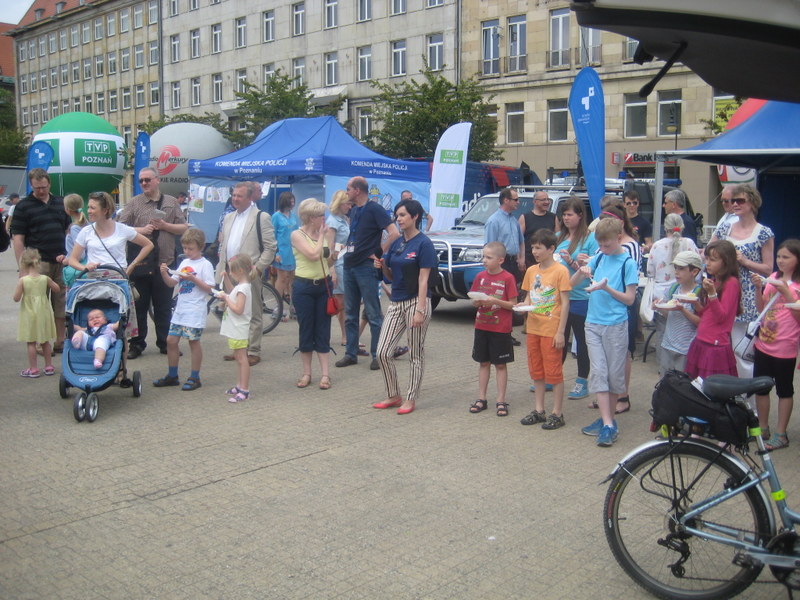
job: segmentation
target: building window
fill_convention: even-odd
[[[158,41],[156,40],[154,41],[150,41],[148,44],[149,64],[154,65],[158,64],[159,60],[159,48]]]
[[[199,0],[189,0],[189,10],[191,11],[198,10],[199,8]]]
[[[85,95],[84,98],[84,112],[88,113],[92,113],[93,109],[93,99],[91,95]]]
[[[181,105],[181,95],[180,82],[173,82],[171,86],[171,104],[172,109],[179,109]]]
[[[54,118],[58,116],[59,114],[58,106],[58,102],[54,100],[51,104],[51,116]]]
[[[391,75],[395,76],[406,75],[406,40],[391,41]]]
[[[357,54],[358,52],[358,81],[367,81],[372,79],[372,57],[371,46],[358,47]]]
[[[331,86],[338,84],[338,52],[325,53],[325,86]]]
[[[427,0],[426,5],[427,8],[431,8],[439,6],[443,6],[444,2],[444,0]]]
[[[247,84],[247,73],[246,69],[240,69],[236,71],[236,91],[239,93],[245,93],[247,90],[246,82]]]
[[[76,47],[79,42],[79,34],[77,25],[73,25],[70,29],[70,47]]]
[[[117,70],[116,52],[112,51],[107,54],[108,71],[108,75],[112,75],[116,74]]]
[[[518,72],[527,70],[527,49],[526,17],[523,15],[509,18],[508,23],[508,55],[507,72]]]
[[[27,45],[24,43],[19,43],[18,46],[18,58],[19,62],[23,62],[26,60],[27,54]]]
[[[67,33],[66,29],[62,29],[59,33],[59,48],[62,52],[63,51],[67,49]]]
[[[160,86],[159,82],[150,82],[150,105],[158,105],[160,102]]]
[[[338,0],[325,0],[324,25],[325,28],[335,28],[338,24]]]
[[[138,109],[145,106],[145,92],[144,85],[140,84],[136,84],[134,93],[135,99],[135,105]]]
[[[482,23],[482,46],[483,66],[482,71],[483,75],[492,75],[499,74],[499,22],[496,18],[495,20],[486,21]]]
[[[506,143],[511,144],[524,143],[524,103],[518,102],[506,104]]]
[[[55,53],[57,50],[56,34],[51,32],[48,36],[48,52],[51,54]]]
[[[97,114],[101,114],[105,113],[106,106],[105,105],[105,92],[98,92],[97,95],[96,102]]]
[[[31,108],[31,124],[35,126],[39,124],[39,111],[38,106],[34,106],[32,107]],[[80,103],[78,106],[80,107]]]
[[[623,42],[623,61],[633,61],[637,50],[639,42],[633,38],[626,38]]]
[[[129,148],[131,147],[132,139],[132,134],[131,127],[127,125],[123,127],[123,137],[125,146]]]
[[[60,67],[60,74],[61,86],[69,84],[69,68],[67,64],[61,64]]]
[[[81,40],[82,44],[88,44],[91,39],[91,35],[90,24],[88,21],[81,24]]]
[[[40,108],[41,112],[42,123],[46,123],[49,119],[49,106],[46,104],[42,104]]]
[[[175,16],[179,14],[179,0],[169,0],[169,15],[171,16]]]
[[[94,22],[94,37],[95,41],[99,41],[105,36],[104,29],[104,22],[102,18],[96,18]]]
[[[367,107],[359,108],[357,112],[358,116],[358,129],[357,133],[358,139],[363,141],[369,136],[373,129],[372,109]]]
[[[190,58],[195,59],[200,57],[200,29],[195,29],[190,31]]]
[[[143,27],[143,6],[140,4],[133,6],[133,28],[136,29]]]
[[[39,37],[39,56],[42,57],[46,55],[47,51],[47,38],[43,35]]]
[[[28,92],[28,79],[27,75],[20,75],[19,79],[20,89],[20,94],[27,94]]]
[[[579,59],[578,63],[582,66],[597,65],[601,63],[601,48],[600,31],[592,28],[580,27],[579,31],[580,33]]]
[[[171,62],[175,63],[180,61],[180,39],[178,34],[170,35],[170,58]]]
[[[105,58],[103,55],[95,56],[95,77],[102,77],[104,74]]]
[[[118,109],[118,94],[116,90],[110,90],[108,93],[109,112],[116,112]]]
[[[73,111],[76,112],[80,112],[81,110],[81,102],[79,97],[75,97],[74,99],[73,97]]]
[[[80,81],[80,63],[76,61],[71,63],[72,71],[72,83],[76,83]]]
[[[565,99],[548,100],[548,141],[554,142],[559,141],[567,141],[568,129],[568,101]]]
[[[624,125],[626,138],[645,137],[646,133],[647,108],[646,99],[641,98],[637,93],[624,95],[625,109],[625,121]]]
[[[431,70],[436,71],[442,70],[444,66],[443,51],[443,33],[437,33],[427,36],[427,55],[428,65]]]
[[[549,54],[548,67],[564,67],[569,66],[569,8],[564,8],[551,11],[550,16],[550,49]]]
[[[139,44],[134,47],[134,69],[142,68],[144,65],[144,44]]]
[[[122,88],[122,110],[130,110],[131,106],[131,92],[130,87]]]
[[[116,35],[116,14],[112,12],[112,13],[108,14],[106,18],[106,32],[108,37],[112,37],[112,36]]]
[[[129,31],[130,27],[130,13],[128,8],[120,10],[119,16],[120,18],[120,33],[125,33]]]
[[[262,20],[263,34],[262,38],[263,42],[270,42],[275,40],[275,17],[273,9],[272,10],[262,12]]]
[[[397,15],[406,13],[406,0],[390,0],[390,15]]]
[[[268,82],[275,74],[275,70],[274,63],[268,63],[263,65],[263,85],[266,90]]]
[[[371,20],[372,6],[372,0],[357,0],[357,21],[362,22]]]
[[[247,43],[246,34],[246,17],[240,17],[235,20],[235,48],[242,48],[246,47]]]
[[[55,66],[50,69],[50,88],[54,88],[58,86],[58,70]],[[102,67],[102,62],[100,66]]]
[[[200,78],[196,77],[191,79],[191,100],[192,106],[199,106],[201,103],[201,95]]]
[[[122,73],[127,71],[130,70],[130,48],[123,48],[120,51],[121,69]]]
[[[222,102],[223,96],[223,83],[222,76],[219,72],[212,75],[212,102],[217,103]]]
[[[212,54],[221,52],[221,24],[215,24],[211,26]]]
[[[69,112],[70,112],[70,104],[69,99],[64,99],[62,100],[61,109],[61,114],[65,114]]]
[[[292,83],[292,87],[297,87],[301,86],[305,84],[305,58],[295,58],[292,63],[293,67],[293,75],[294,79]]]
[[[159,0],[150,0],[148,4],[148,24],[155,24],[158,22],[159,12],[159,6],[160,4]]]
[[[91,59],[83,59],[83,79],[86,80],[91,79],[92,75],[92,70]]]
[[[305,5],[303,1],[292,5],[292,32],[293,36],[298,36],[305,33]]]
[[[42,90],[46,90],[48,86],[47,72],[45,70],[41,70],[39,74],[40,82],[40,89]]]
[[[22,125],[25,126],[29,126],[29,110],[27,107],[23,107],[22,110]]]
[[[658,92],[658,136],[678,136],[681,132],[681,113],[682,103],[681,90],[670,90]]]

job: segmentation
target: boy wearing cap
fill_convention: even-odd
[[[697,277],[702,267],[701,257],[694,251],[683,251],[676,254],[672,262],[674,269],[676,282],[669,286],[663,299],[655,300],[656,309],[662,314],[666,315],[666,324],[659,355],[660,374],[664,374],[668,369],[684,370],[688,349],[695,336],[700,317],[694,313],[700,287],[697,283]]]

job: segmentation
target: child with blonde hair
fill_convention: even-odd
[[[228,344],[233,353],[237,366],[237,384],[225,392],[229,395],[228,401],[232,403],[241,402],[248,399],[250,395],[249,385],[250,367],[247,352],[250,321],[252,317],[252,286],[251,281],[257,276],[249,255],[239,254],[229,260],[230,273],[223,271],[222,280],[224,291],[217,294],[225,306],[220,332],[224,336],[229,337]]]
[[[55,372],[52,362],[52,347],[50,341],[56,338],[56,330],[53,310],[48,295],[48,289],[55,294],[60,291],[60,287],[49,277],[39,273],[41,258],[37,249],[25,249],[20,258],[20,276],[13,295],[14,302],[21,302],[17,340],[27,343],[29,367],[20,372],[20,376],[28,378],[38,378],[41,374],[37,364],[36,343],[41,344],[45,363],[44,374],[50,376]]]
[[[86,226],[88,222],[83,212],[84,204],[83,198],[78,194],[72,193],[64,197],[64,210],[70,216],[71,222],[65,240],[65,253],[62,258],[61,261],[64,266],[63,271],[63,277],[66,287],[69,288],[77,277],[79,272],[69,264],[69,259],[77,237],[82,228]],[[80,259],[82,264],[85,264],[86,256],[84,252],[84,256]]]

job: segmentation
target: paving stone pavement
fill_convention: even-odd
[[[252,400],[231,406],[222,392],[234,382],[233,366],[220,360],[227,347],[212,316],[203,337],[202,389],[154,388],[150,382],[165,373],[167,359],[150,348],[130,366],[141,371],[146,385],[141,399],[116,386],[100,392],[100,413],[95,424],[74,422],[71,401],[58,397],[58,376],[27,380],[16,375],[26,364],[24,344],[16,342],[17,307],[10,298],[17,273],[10,252],[0,255],[0,343],[4,347],[0,392],[0,599],[107,599],[126,598],[205,599],[297,598],[390,599],[648,598],[617,566],[606,544],[601,521],[605,487],[598,484],[626,452],[651,438],[647,408],[657,375],[654,360],[634,362],[631,411],[619,418],[621,434],[613,449],[598,449],[579,429],[596,417],[585,401],[565,401],[566,428],[550,432],[518,424],[533,405],[523,346],[509,372],[510,417],[498,418],[491,409],[475,416],[466,409],[476,396],[477,369],[470,357],[473,315],[468,303],[443,304],[436,312],[427,337],[425,380],[416,412],[405,416],[370,408],[384,396],[382,378],[364,359],[348,368],[332,368],[333,388],[324,392],[315,386],[297,390],[296,322],[284,323],[264,338],[264,361],[252,369]],[[796,506],[798,443],[775,455],[789,498]],[[782,586],[752,585],[746,598],[785,598]],[[180,377],[188,375],[189,351],[184,347]],[[575,377],[574,359],[565,366],[568,379]],[[399,359],[401,375],[409,361]],[[766,571],[759,580],[773,581]]]

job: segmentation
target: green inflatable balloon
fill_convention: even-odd
[[[48,170],[51,180],[51,193],[62,196],[71,193],[78,193],[86,200],[89,193],[96,191],[105,191],[110,193],[116,190],[124,175],[127,162],[124,139],[110,123],[99,116],[82,112],[72,112],[50,119],[39,131],[32,141],[46,141],[54,150],[54,159]]]

